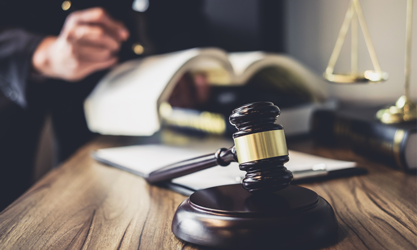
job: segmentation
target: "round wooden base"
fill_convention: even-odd
[[[325,245],[335,240],[337,233],[337,222],[332,208],[328,202],[311,190],[296,186],[290,186],[283,190],[268,194],[259,194],[253,195],[248,192],[239,184],[214,187],[197,191],[180,204],[173,218],[172,231],[177,237],[185,241],[199,245],[218,248],[235,249],[297,248],[305,246],[312,247]]]

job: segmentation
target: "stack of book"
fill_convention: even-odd
[[[312,133],[316,141],[329,145],[340,144],[350,147],[357,154],[391,165],[395,165],[407,172],[415,172],[417,168],[417,125],[416,121],[396,124],[385,124],[376,119],[375,114],[382,107],[357,107],[355,108],[348,108],[340,110],[317,110],[312,117]]]

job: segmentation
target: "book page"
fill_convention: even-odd
[[[256,62],[261,60],[265,57],[265,53],[261,52],[257,51],[259,52],[241,52],[229,53],[229,60],[231,63],[233,67],[234,71],[237,76],[239,76],[243,75],[246,70],[247,70],[249,66]]]
[[[146,57],[145,59],[130,61],[122,64],[113,69],[109,74],[102,79],[94,90],[86,100],[84,105],[88,126],[91,131],[103,134],[116,135],[125,135],[138,136],[151,135],[160,129],[160,124],[158,110],[159,104],[166,99],[182,75],[191,68],[199,66],[199,63],[194,58],[208,58],[221,64],[227,66],[227,58],[225,53],[218,49],[192,49],[163,55]],[[228,68],[232,69],[230,63]]]
[[[327,96],[327,83],[320,77],[316,75],[306,67],[294,59],[286,55],[260,52],[247,52],[229,53],[229,60],[233,67],[236,76],[235,81],[236,84],[245,84],[251,77],[262,69],[268,67],[278,67],[297,76],[300,80],[299,84],[300,84],[315,96],[317,100],[324,100]]]

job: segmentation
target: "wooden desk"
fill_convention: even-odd
[[[100,137],[81,149],[68,161],[58,168],[49,173],[15,202],[0,214],[0,249],[194,249],[201,249],[177,239],[171,232],[171,221],[176,208],[186,197],[172,191],[148,185],[142,178],[98,163],[89,156],[94,149],[135,143],[124,138],[110,137]],[[310,141],[288,142],[289,148],[300,151],[337,159],[357,161],[361,167],[367,168],[369,173],[365,175],[331,180],[301,185],[315,191],[330,202],[334,209],[339,223],[339,242],[327,249],[417,249],[417,212],[416,203],[417,185],[416,176],[406,174],[366,160],[347,150],[317,147]]]

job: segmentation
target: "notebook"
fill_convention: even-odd
[[[98,161],[112,167],[115,167],[142,177],[146,177],[151,172],[167,165],[180,161],[215,152],[196,146],[185,146],[181,147],[157,144],[148,144],[146,145],[140,145],[100,149],[92,153],[92,157]],[[222,185],[241,183],[246,172],[240,170],[237,163],[232,163],[226,167],[217,166],[174,179],[170,182],[162,185],[185,195],[189,195],[196,190]],[[322,177],[331,175],[333,173],[344,172],[359,172],[355,162],[335,160],[316,156],[290,150],[289,155],[290,161],[284,165],[293,172],[295,181],[303,179]]]

